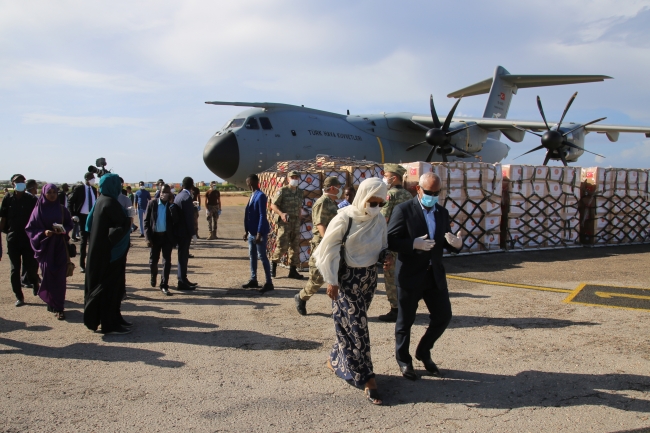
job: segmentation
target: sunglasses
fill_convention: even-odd
[[[434,192],[434,191],[425,190],[421,188],[421,189],[425,195],[434,196],[434,197],[439,196],[440,192],[440,190]]]
[[[383,206],[387,203],[383,202],[381,203],[375,202],[367,202],[368,206],[373,208],[378,206],[381,207],[385,207]]]

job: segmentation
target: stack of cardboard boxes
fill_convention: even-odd
[[[573,167],[558,167],[515,165],[503,165],[504,190],[502,231],[504,235],[502,242],[503,247],[508,250],[562,248],[578,246],[579,236],[579,223],[578,202],[580,198],[580,169]]]
[[[631,169],[593,167],[582,169],[581,179],[582,183],[581,188],[583,196],[580,204],[581,224],[581,242],[586,245],[613,245],[650,242],[650,213],[649,180],[648,170],[642,169]]]

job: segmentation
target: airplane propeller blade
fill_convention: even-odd
[[[537,147],[530,150],[529,151],[514,158],[513,160],[525,155],[533,152],[544,148],[544,145],[541,145]]]
[[[431,159],[436,148],[436,146],[432,146],[432,147],[425,161],[427,162],[431,162]],[[443,156],[443,161],[444,159],[444,154]]]
[[[409,151],[422,144],[426,144],[426,141],[424,141],[410,146],[405,150],[408,151]]]
[[[547,164],[549,161],[551,157],[551,151],[549,151],[551,150],[547,151],[543,165],[547,165]]]
[[[567,141],[565,141],[562,143],[566,146],[580,150],[593,154],[600,157],[605,158],[604,156],[587,150],[576,145]]]
[[[520,127],[516,125],[512,125],[514,128],[519,130],[533,134],[539,137],[542,137],[542,135],[536,132],[525,129]]]
[[[474,125],[469,125],[462,128],[452,131],[445,133],[446,137],[450,137],[459,133],[473,126]]]
[[[419,123],[415,121],[411,120],[412,122],[413,123],[419,127],[423,130],[427,131],[431,128],[426,127],[426,126]]]
[[[560,159],[563,163],[564,166],[568,166],[568,164],[565,157],[564,153],[561,149],[558,151]]]
[[[604,117],[589,122],[584,124],[582,124],[570,130],[562,135],[562,137],[566,137],[569,134],[579,129],[588,125],[596,123],[606,119],[606,117]]]
[[[556,130],[559,131],[563,120],[569,109],[576,97],[578,93],[579,92],[575,92],[569,100],[567,104],[559,122],[557,125]]]
[[[442,127],[443,131],[448,131],[449,129],[450,124],[456,109],[459,103],[462,99],[462,97],[460,97],[456,102],[449,113]]]
[[[547,128],[547,130],[550,130],[550,128],[546,119],[543,109],[540,97],[538,95],[537,97],[537,102],[538,108],[542,117]]]
[[[434,106],[432,94],[430,96],[430,109],[434,126],[434,127],[439,128],[441,127],[440,121]]]

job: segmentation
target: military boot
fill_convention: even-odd
[[[288,278],[296,279],[301,280],[305,277],[299,273],[298,272],[296,267],[294,266],[290,266],[290,271],[288,275]]]
[[[272,262],[271,265],[271,276],[272,278],[276,278],[277,264],[277,262]]]
[[[217,239],[216,236],[216,235],[215,231],[211,231],[210,234],[210,236],[206,239],[209,240],[213,240]]]

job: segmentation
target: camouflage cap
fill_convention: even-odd
[[[324,180],[323,185],[324,188],[328,188],[332,186],[341,186],[341,184],[337,176],[331,176],[329,177],[328,177]]]
[[[403,176],[406,172],[406,169],[402,166],[398,164],[384,164],[384,172],[389,172],[394,173],[399,176]]]
[[[289,178],[290,177],[295,176],[300,176],[301,173],[295,170],[293,170],[288,173]]]

